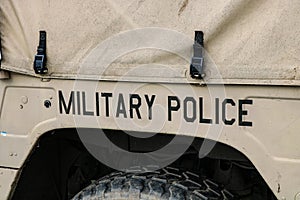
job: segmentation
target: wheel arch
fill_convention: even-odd
[[[52,157],[53,149],[57,148],[57,144],[62,145],[63,148],[54,152],[59,153],[65,152],[63,158],[58,162],[63,163],[60,161],[68,157],[66,153],[70,149],[70,155],[75,155],[74,151],[78,153],[78,151],[74,149],[74,142],[75,144],[76,148],[80,148],[79,153],[86,150],[82,144],[77,134],[77,128],[63,128],[61,129],[55,129],[49,130],[39,136],[36,141],[30,153],[27,157],[21,169],[20,178],[18,182],[16,192],[11,194],[11,197],[15,197],[15,193],[27,191],[26,187],[23,189],[18,189],[19,185],[22,184],[22,176],[27,167],[31,165],[34,159],[33,158],[34,154],[38,151],[39,145],[45,141],[54,139],[51,143],[52,148],[48,148],[39,155],[40,158],[47,158],[46,161]],[[211,142],[216,143],[216,144],[213,150],[206,156],[210,158],[226,160],[247,161],[252,163],[249,158],[240,151],[231,146],[221,142],[205,139]],[[139,149],[145,147],[145,145],[141,145],[136,142],[132,142],[137,138],[131,138],[123,132],[119,130],[104,130],[109,139],[116,143],[124,149],[127,150],[133,150],[137,152],[145,150]],[[156,144],[156,146],[151,146],[155,149],[159,148],[171,140],[174,135],[168,134],[157,134],[159,135],[157,139],[155,139],[158,143],[152,141],[151,144]],[[204,139],[199,137],[195,139],[191,146],[191,147],[195,149],[199,149],[203,143]],[[66,184],[63,184],[63,189],[56,194],[61,198],[67,194],[61,191],[66,187]],[[146,146],[146,151],[151,151],[151,147]],[[30,171],[28,177],[30,177],[35,170]],[[68,166],[63,166],[69,169],[70,171],[70,163]],[[27,185],[26,181],[23,181],[23,185]],[[75,162],[76,158],[73,158],[73,163]],[[88,128],[81,130],[90,130]],[[69,146],[66,149],[66,143]],[[130,144],[139,144],[133,146]],[[183,137],[191,137],[189,136],[180,136]],[[76,146],[81,143],[80,147]],[[106,167],[104,164],[102,167]],[[59,171],[58,174],[62,174]]]

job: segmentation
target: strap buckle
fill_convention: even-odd
[[[201,79],[204,77],[203,70],[204,61],[203,54],[203,48],[204,44],[203,33],[202,31],[195,31],[195,36],[193,48],[194,54],[191,60],[190,69],[190,73],[191,77],[197,79]]]

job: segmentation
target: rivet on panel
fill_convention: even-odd
[[[28,102],[28,97],[27,96],[23,96],[21,97],[21,101],[23,104],[27,104]]]

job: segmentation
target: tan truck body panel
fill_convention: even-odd
[[[70,92],[74,90],[74,80],[52,80],[46,83],[40,79],[26,76],[13,74],[12,79],[1,82],[1,119],[0,123],[1,131],[6,133],[1,135],[0,165],[15,169],[19,169],[29,154],[31,149],[41,134],[56,129],[76,127],[102,128],[154,132],[159,128],[160,132],[166,133],[209,138],[232,146],[247,156],[256,167],[278,198],[293,199],[298,192],[300,183],[298,177],[300,160],[298,140],[299,138],[298,131],[300,127],[298,110],[300,109],[299,92],[298,87],[266,86],[244,86],[236,85],[226,86],[226,98],[231,98],[237,103],[238,99],[252,99],[253,105],[244,105],[244,109],[248,111],[248,115],[243,120],[252,122],[252,127],[242,127],[238,125],[238,105],[229,108],[226,115],[230,118],[235,118],[236,122],[232,126],[222,125],[222,130],[219,135],[209,134],[208,129],[218,125],[208,124],[200,124],[197,119],[194,123],[189,123],[183,120],[182,110],[172,114],[172,121],[167,121],[167,112],[153,109],[153,119],[159,116],[164,123],[157,127],[144,125],[151,122],[147,119],[147,112],[144,104],[141,108],[142,120],[136,119],[116,118],[114,105],[117,100],[111,99],[111,116],[107,117],[104,114],[103,106],[100,111],[100,116],[88,116],[59,113],[58,91],[63,91],[66,101],[68,101]],[[127,88],[137,88],[134,92],[141,95],[148,94],[155,94],[157,98],[155,106],[166,108],[167,101],[165,96],[174,94],[174,91],[191,90],[192,92],[190,96],[196,99],[200,96],[204,98],[205,112],[206,117],[214,116],[214,103],[210,101],[210,96],[207,88],[199,85],[177,84],[161,84],[147,83],[96,81],[83,81],[77,91],[86,91],[87,107],[90,111],[94,109],[93,95],[95,84],[97,84],[97,91],[112,92],[117,98],[116,86]],[[7,179],[0,179],[0,185],[10,185],[12,178],[8,184]],[[48,109],[44,105],[45,100],[51,101],[52,106]],[[179,98],[184,99],[186,94],[177,94]],[[125,99],[129,92],[123,90]],[[104,106],[104,101],[99,103]],[[6,195],[7,191],[0,194]],[[209,87],[219,87],[215,85]]]
[[[36,0],[12,1],[4,0],[0,6],[1,35],[3,55],[1,69],[10,72],[10,76],[1,70],[0,75],[0,199],[7,198],[20,169],[40,136],[50,130],[76,127],[116,129],[165,133],[212,139],[229,145],[247,156],[279,199],[300,199],[300,178],[300,147],[299,143],[300,117],[300,82],[299,69],[300,41],[299,37],[300,29],[300,1],[295,0],[287,1],[272,0],[260,1],[193,1],[189,0],[149,1],[128,0],[124,1],[105,1],[101,3],[95,0],[81,1],[40,1]],[[179,32],[189,38],[185,44],[187,51],[185,55],[189,57],[192,49],[194,30],[204,30],[205,48],[213,62],[207,62],[204,71],[206,75],[205,80],[195,80],[190,78],[188,71],[189,63],[186,59],[178,58],[169,52],[162,52],[161,50],[134,52],[112,61],[110,67],[101,71],[103,63],[98,60],[103,56],[98,54],[99,47],[114,52],[119,44],[104,43],[113,35],[137,28],[158,33],[146,27],[158,27],[163,29],[161,33],[170,30]],[[128,96],[133,93],[143,96],[147,94],[156,95],[155,108],[153,112],[153,120],[158,120],[159,127],[153,126],[142,97],[141,115],[142,119],[117,118],[115,110],[119,93],[123,94],[128,107]],[[34,74],[32,65],[38,42],[38,30],[47,30],[47,53],[49,73],[43,76]],[[182,101],[188,96],[196,101],[196,120],[190,123],[183,119],[183,108],[172,113],[172,121],[168,120],[168,105],[167,96],[176,96]],[[87,109],[94,111],[92,116],[85,116],[76,112],[67,114],[60,110],[61,103],[59,92],[63,94],[65,102],[69,101],[71,91],[75,94],[85,92]],[[111,92],[113,96],[111,103],[111,115],[107,117],[104,113],[104,107],[100,106],[99,117],[95,113],[95,92]],[[236,121],[231,125],[225,125],[221,120],[224,110],[219,110],[219,123],[216,123],[216,108],[215,98],[219,98],[221,104],[224,99],[232,99],[236,105],[225,105],[225,116]],[[199,97],[204,100],[205,116],[212,118],[212,124],[199,123]],[[173,74],[166,68],[160,68],[156,64],[168,65],[173,70]],[[209,130],[221,127],[219,134],[210,134]],[[251,104],[239,105],[240,100],[251,100]],[[239,122],[252,122],[251,126],[241,126]],[[48,109],[44,104],[46,100],[52,103]],[[219,89],[223,92],[218,96],[213,91]],[[134,70],[135,65],[149,65]],[[238,118],[241,110],[243,118]],[[159,42],[156,37],[152,39]]]

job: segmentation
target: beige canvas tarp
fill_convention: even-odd
[[[47,52],[49,75],[56,78],[75,78],[81,65],[89,55],[90,59],[96,59],[97,55],[90,56],[94,49],[104,41],[118,33],[138,28],[155,27],[177,31],[193,40],[195,30],[203,30],[205,39],[205,48],[211,58],[218,68],[225,79],[243,79],[296,80],[300,79],[299,71],[300,65],[300,0],[283,1],[279,0],[213,0],[209,1],[203,0],[108,0],[104,1],[88,0],[83,1],[73,0],[66,0],[62,1],[54,0],[41,1],[37,0],[1,0],[0,25],[3,54],[2,69],[34,75],[33,62],[39,39],[39,31],[44,29],[47,33]],[[123,76],[134,64],[152,62],[174,65],[184,77],[185,71],[179,68],[188,69],[189,65],[181,60],[172,58],[173,54],[157,50],[151,53],[146,50],[141,50],[141,52],[115,62],[105,73],[106,76]],[[90,60],[91,66],[80,73],[92,79],[97,79],[95,70],[101,66],[101,62],[96,64]],[[155,73],[150,73],[151,66],[147,66],[148,71],[136,72],[135,75],[159,76]],[[107,49],[116,47],[107,45]],[[157,36],[152,36],[155,42]],[[99,58],[104,55],[98,54]],[[159,75],[164,76],[165,72]],[[157,66],[153,68],[159,70]]]

